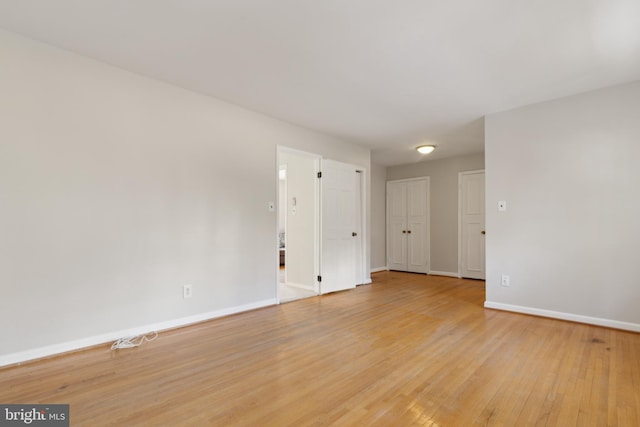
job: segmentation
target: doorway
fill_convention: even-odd
[[[286,302],[317,295],[319,291],[317,282],[318,270],[318,248],[319,194],[317,178],[320,156],[283,147],[278,147],[278,291],[278,302]]]
[[[280,303],[336,291],[353,288],[358,284],[371,283],[367,268],[366,244],[367,240],[366,179],[366,170],[356,166],[325,159],[318,155],[285,147],[277,146],[278,191],[278,273],[277,298]]]

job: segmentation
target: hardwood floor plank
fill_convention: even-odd
[[[640,334],[484,309],[484,283],[479,281],[383,271],[373,276],[373,284],[351,290],[260,309],[161,333],[158,339],[137,348],[113,352],[104,346],[0,370],[0,403],[70,403],[72,426],[130,425],[231,426],[583,426],[640,426]]]

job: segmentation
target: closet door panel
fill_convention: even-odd
[[[407,188],[405,183],[399,182],[387,182],[387,216],[388,220],[387,233],[387,246],[388,268],[392,270],[397,270],[406,271],[407,265]]]

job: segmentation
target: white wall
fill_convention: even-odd
[[[386,167],[372,163],[371,168],[371,262],[372,270],[376,271],[387,268],[386,247]]]
[[[0,237],[0,283],[3,303],[0,313],[0,365],[113,338],[123,330],[204,317],[216,313],[273,303],[276,295],[277,217],[266,208],[269,201],[276,201],[276,144],[281,144],[369,168],[369,150],[203,96],[5,32],[0,32]],[[182,287],[186,283],[193,285],[193,299],[182,300]]]
[[[415,178],[425,176],[430,176],[430,203],[431,263],[430,270],[445,274],[458,275],[458,176],[459,172],[484,169],[484,153],[465,155],[436,160],[429,160],[417,163],[387,168],[387,180],[393,180]]]
[[[487,306],[510,309],[636,330],[640,330],[640,276],[637,271],[640,234],[640,166],[640,81],[491,115],[486,118],[487,288]],[[499,200],[507,200],[507,212],[497,213],[496,205]],[[500,287],[501,274],[510,275],[511,287]]]

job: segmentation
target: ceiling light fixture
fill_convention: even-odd
[[[419,153],[424,154],[428,154],[434,151],[435,147],[434,145],[422,145],[417,147],[416,148],[416,149]]]

